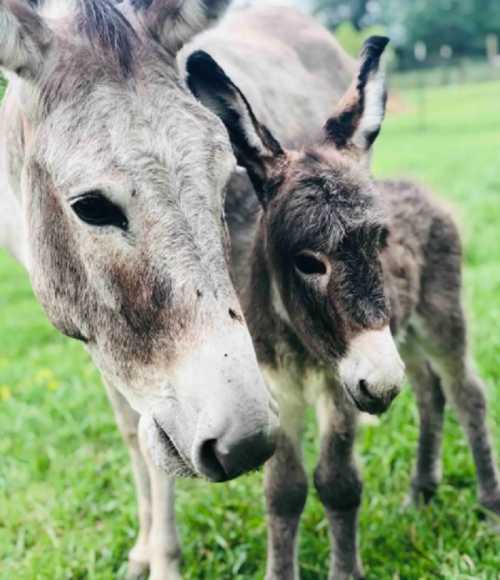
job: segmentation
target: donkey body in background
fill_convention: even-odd
[[[477,470],[480,504],[500,515],[500,487],[485,422],[486,405],[481,382],[470,363],[461,297],[461,244],[454,222],[422,189],[405,182],[374,182],[368,171],[370,149],[380,130],[385,110],[386,88],[379,61],[388,39],[374,37],[365,44],[360,68],[352,86],[326,124],[317,145],[299,150],[285,150],[266,127],[258,121],[246,97],[206,53],[194,54],[188,64],[190,86],[196,96],[221,117],[228,130],[239,164],[246,168],[261,204],[242,197],[228,201],[235,274],[259,360],[269,376],[280,410],[282,429],[277,451],[266,467],[266,493],[269,521],[267,579],[298,578],[296,540],[299,521],[307,497],[307,479],[301,456],[301,436],[305,406],[315,405],[321,434],[321,453],[313,479],[326,511],[332,538],[331,580],[363,577],[357,545],[357,522],[363,484],[353,457],[358,409],[376,414],[386,409],[402,384],[403,368],[391,336],[400,337],[400,350],[417,397],[421,430],[412,496],[416,502],[434,494],[440,475],[439,455],[446,397],[455,405],[470,444]]]

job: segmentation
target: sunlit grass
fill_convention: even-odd
[[[25,273],[2,252],[0,262],[0,579],[112,578],[123,575],[125,558],[136,533],[135,507],[127,454],[118,434],[96,371],[79,345],[61,337],[48,324],[41,309],[34,300]],[[500,83],[428,90],[424,117],[418,111],[418,94],[406,92],[400,96],[410,112],[389,119],[379,143],[375,162],[377,175],[411,175],[427,183],[454,206],[466,240],[466,295],[478,367],[489,385],[490,417],[498,452],[500,437],[500,247]],[[365,478],[361,546],[369,579],[497,579],[500,571],[500,542],[490,532],[477,507],[472,460],[456,420],[450,412],[447,418],[444,451],[445,476],[436,502],[421,511],[401,508],[409,481],[417,436],[416,411],[410,390],[406,391],[378,426],[366,428],[359,439],[359,452]],[[265,527],[260,473],[221,486],[186,481],[179,485],[178,512],[184,547],[184,577],[195,579],[263,578],[265,556]],[[312,488],[303,522],[300,547],[303,579],[326,579],[328,536],[322,509]],[[317,445],[312,417],[306,435],[306,456],[310,468],[314,467]]]

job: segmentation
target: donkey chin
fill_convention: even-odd
[[[360,411],[376,415],[383,413],[389,408],[392,402],[401,390],[405,375],[405,366],[398,352],[390,330],[388,326],[380,330],[367,330],[359,334],[350,342],[349,349],[346,355],[340,362],[338,368],[338,374],[348,396]]]

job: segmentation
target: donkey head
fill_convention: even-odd
[[[380,60],[388,39],[373,36],[364,46],[359,70],[351,87],[325,126],[321,144],[303,151],[286,151],[265,126],[259,123],[244,96],[211,58],[203,53],[194,53],[188,66],[190,87],[197,97],[221,117],[227,128],[239,163],[247,169],[263,208],[260,236],[263,240],[277,313],[289,324],[314,355],[335,369],[348,394],[360,409],[374,413],[385,410],[400,390],[404,369],[389,329],[390,311],[385,291],[381,257],[388,240],[389,233],[382,202],[369,172],[370,149],[379,132],[385,111],[386,91]]]
[[[180,474],[201,474],[213,480],[225,480],[260,465],[273,451],[277,419],[272,400],[260,374],[250,336],[228,273],[226,228],[223,215],[223,193],[235,163],[226,131],[218,119],[198,103],[181,82],[174,56],[183,43],[221,14],[228,0],[131,0],[130,4],[105,0],[45,0],[35,9],[23,0],[1,0],[0,5],[0,61],[11,81],[8,97],[19,104],[18,126],[23,135],[22,190],[30,252],[29,267],[35,291],[53,324],[65,334],[84,342],[107,381],[117,388],[143,417],[153,457],[161,467]]]

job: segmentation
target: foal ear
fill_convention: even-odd
[[[41,74],[49,51],[53,43],[53,33],[40,17],[27,3],[16,0],[0,0],[0,67],[27,80],[34,80]]]
[[[340,102],[333,116],[327,122],[325,128],[327,141],[332,143],[339,149],[349,149],[361,155],[369,151],[380,131],[385,114],[387,97],[387,89],[384,70],[380,63],[381,57],[389,41],[386,37],[372,36],[365,42],[360,57],[360,65],[356,76],[352,84]]]
[[[264,205],[268,200],[266,193],[266,183],[272,175],[274,167],[285,158],[285,153],[281,146],[268,129],[258,121],[247,99],[237,86],[233,83],[218,64],[205,52],[199,51],[192,54],[187,62],[187,82],[190,89],[197,99],[219,117],[227,128],[234,152],[239,164],[246,169],[258,196]]]
[[[232,0],[130,0],[132,6],[151,32],[159,39],[161,44],[175,55],[192,37],[215,24],[224,13]]]

